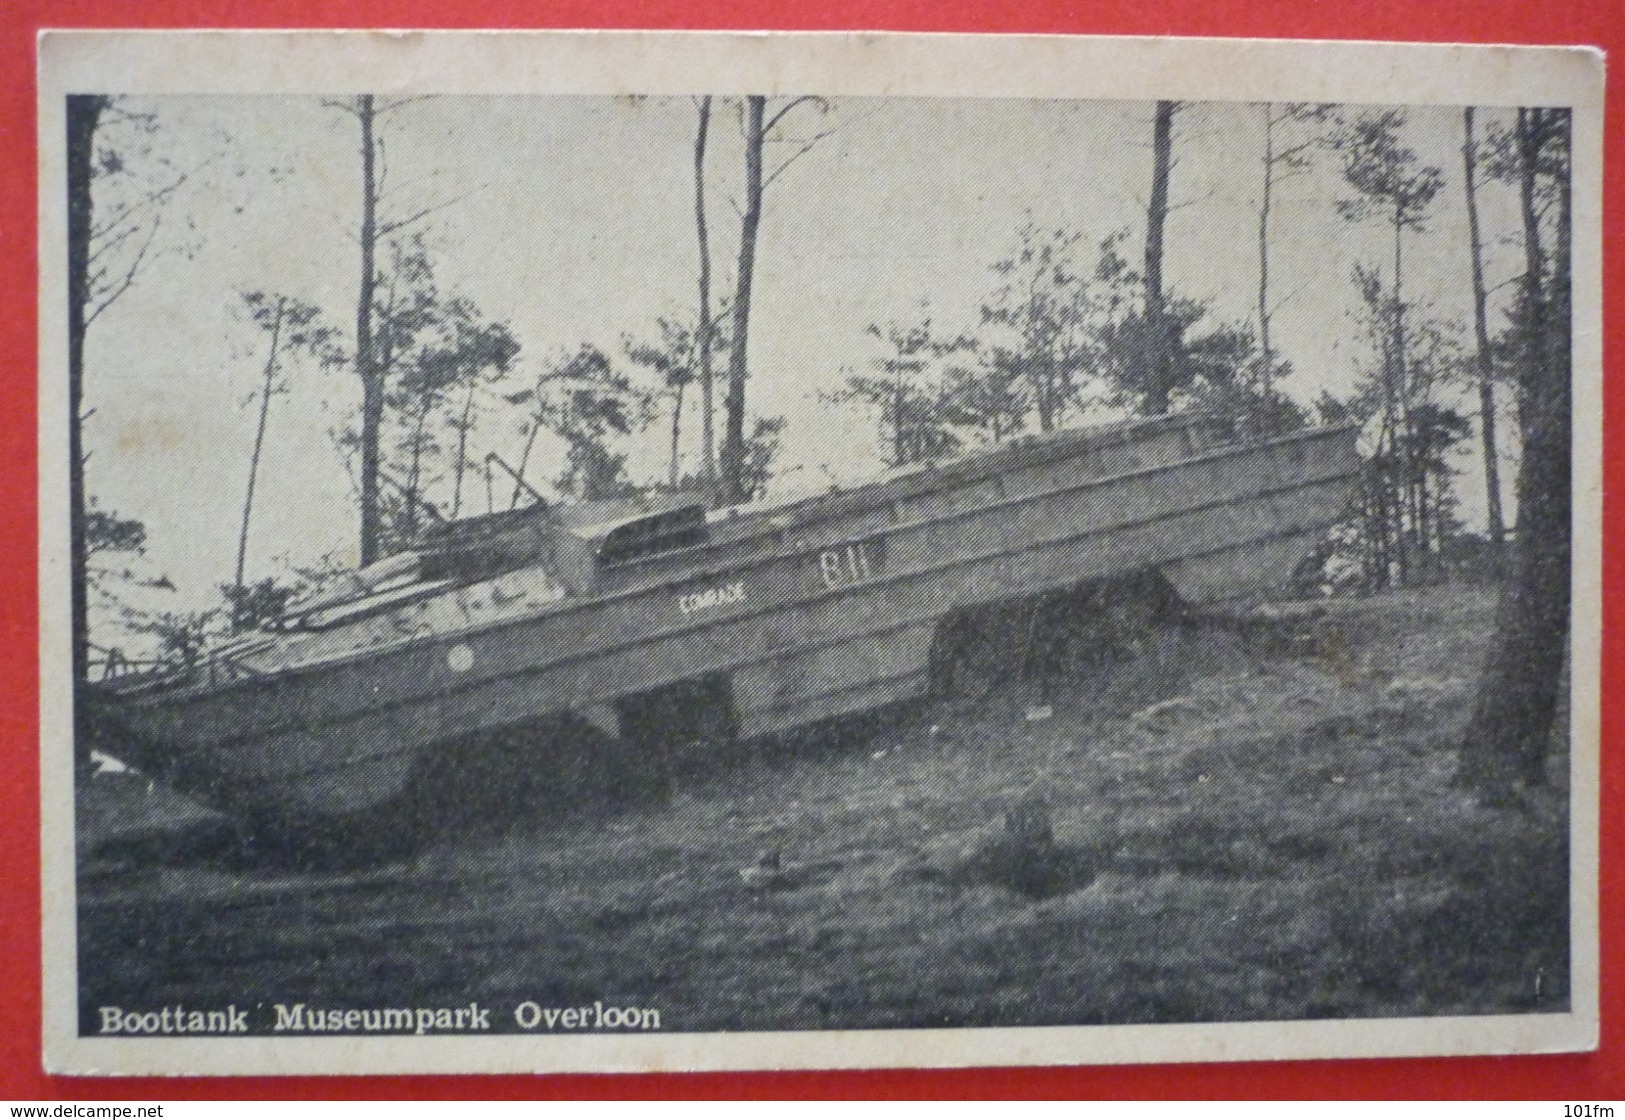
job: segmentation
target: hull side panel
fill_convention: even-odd
[[[118,717],[137,742],[167,745],[163,764],[144,767],[215,803],[349,811],[394,796],[436,744],[712,674],[730,673],[739,730],[748,736],[782,730],[916,695],[927,687],[935,622],[952,611],[1151,568],[1161,569],[1192,602],[1230,599],[1285,580],[1295,562],[1342,512],[1357,460],[1351,433],[1322,433],[1146,469],[1144,464],[1190,443],[1188,430],[1158,432],[1158,446],[1113,445],[948,487],[881,497],[801,533],[793,527],[740,541],[741,567],[680,574],[594,599],[570,600],[515,622],[453,634],[413,632],[408,620],[394,644],[370,655],[207,690],[158,694],[123,705]]]
[[[755,616],[715,625],[700,635],[681,635],[484,682],[416,702],[377,709],[319,727],[304,723],[270,735],[247,738],[232,746],[242,777],[257,789],[318,771],[339,757],[397,757],[404,777],[418,747],[528,720],[551,711],[578,709],[722,669],[733,673],[736,706],[744,734],[761,734],[919,694],[927,686],[930,645],[936,621],[953,610],[1049,589],[1068,587],[1105,574],[1159,566],[1198,593],[1195,601],[1234,597],[1278,576],[1277,557],[1289,563],[1313,543],[1314,532],[1282,537],[1270,510],[1242,505],[1186,515],[1179,523],[1190,539],[1227,540],[1244,526],[1254,537],[1172,565],[1151,526],[1103,541],[1064,539],[874,589],[826,599],[804,611]],[[787,642],[800,652],[784,656]]]
[[[874,633],[804,652],[785,659],[758,662],[733,672],[733,694],[740,733],[747,737],[765,734],[911,697],[923,691],[929,682],[929,658],[936,627],[934,621]]]
[[[1264,488],[1278,491],[1267,508],[1288,519],[1287,528],[1325,525],[1340,511],[1347,467],[1332,455],[1281,468],[1266,455],[1188,463],[1094,487],[1013,502],[966,517],[900,526],[882,534],[854,534],[857,540],[880,542],[885,552],[884,574],[876,580],[832,591],[820,581],[819,554],[791,551],[747,569],[586,601],[484,632],[414,638],[376,657],[320,667],[210,693],[155,699],[143,716],[154,737],[229,742],[245,727],[277,726],[295,719],[326,722],[570,658],[589,661],[606,651],[676,637],[693,642],[719,623],[785,608],[816,612],[824,600],[942,569],[988,561],[1034,544],[1082,540],[1088,555],[1079,563],[1079,579],[1171,561],[1185,552],[1206,552],[1224,541],[1257,536],[1215,524],[1190,537],[1193,494],[1202,497],[1205,507],[1243,506]],[[685,594],[737,586],[740,597],[693,613],[684,609]],[[465,670],[454,667],[453,654],[461,646],[473,659]],[[794,649],[797,636],[792,622],[777,648]],[[973,605],[960,592],[945,607]],[[1147,528],[1166,539],[1146,547]],[[1003,584],[998,598],[1022,592]]]

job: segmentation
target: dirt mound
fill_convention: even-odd
[[[1032,899],[1045,899],[1087,887],[1096,877],[1099,857],[1079,848],[1055,842],[1049,807],[1040,801],[1032,801],[1001,811],[995,821],[985,827],[947,834],[931,843],[905,873],[924,880],[959,886],[996,886]]]

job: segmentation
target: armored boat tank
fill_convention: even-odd
[[[895,470],[861,486],[713,510],[677,496],[571,507],[536,504],[439,525],[407,552],[350,574],[290,607],[280,620],[181,664],[105,677],[87,687],[88,723],[103,749],[207,804],[246,816],[286,818],[351,814],[391,802],[429,759],[460,741],[572,712],[613,733],[631,718],[648,721],[651,703],[696,689],[726,709],[727,724],[741,737],[766,736],[916,696],[928,687],[933,638],[943,618],[982,605],[1139,573],[1157,573],[1192,605],[1239,599],[1279,585],[1345,510],[1359,466],[1352,427],[1307,429],[1268,439],[1244,439],[1221,417],[1182,415],[1030,437],[966,456]]]

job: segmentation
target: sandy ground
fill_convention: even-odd
[[[1455,585],[1328,602],[1255,626],[1163,625],[1135,634],[1053,682],[1049,719],[1029,720],[1035,689],[996,664],[968,674],[949,698],[879,714],[864,726],[772,744],[690,749],[670,790],[558,792],[536,778],[492,800],[451,793],[416,850],[382,856],[355,836],[315,838],[292,848],[251,836],[129,775],[91,779],[80,794],[80,997],[87,1031],[98,1006],[293,1004],[349,1007],[481,1003],[496,1008],[495,1030],[513,1029],[512,1006],[606,1003],[659,1009],[665,1030],[1160,1022],[1516,1012],[1568,1005],[1567,753],[1553,749],[1550,786],[1507,808],[1483,806],[1453,784],[1457,747],[1494,611],[1490,591]]]

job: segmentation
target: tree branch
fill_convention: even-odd
[[[379,237],[384,237],[397,232],[431,214],[463,201],[478,192],[471,191],[422,208],[400,219],[379,223],[377,232]]]
[[[823,98],[816,95],[801,95],[793,99],[781,108],[767,121],[762,130],[762,136],[767,136],[786,115],[802,103],[812,102],[817,103],[827,108],[827,103]]]
[[[404,96],[396,100],[385,102],[381,101],[375,101],[373,110],[375,119],[383,114],[418,103],[434,99],[438,95],[430,94]]]
[[[144,194],[139,201],[113,207],[102,220],[91,228],[90,237],[92,242],[106,237],[145,211],[160,207],[171,197],[196,173],[214,160],[206,160],[194,167],[178,173],[172,181]]]
[[[86,314],[84,325],[88,328],[97,318],[104,311],[132,285],[156,239],[157,234],[162,224],[162,215],[160,211],[153,219],[148,237],[137,252],[121,278],[113,284]]]
[[[801,148],[783,161],[769,174],[763,180],[763,192],[798,159],[809,151],[821,140],[833,134],[834,130],[830,129],[817,134],[806,141]]]

